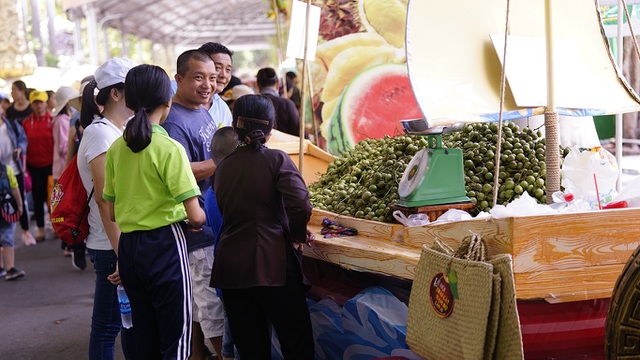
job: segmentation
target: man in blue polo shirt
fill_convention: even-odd
[[[205,107],[217,89],[216,84],[217,74],[214,63],[208,54],[198,50],[189,50],[178,56],[176,81],[177,88],[168,117],[162,124],[169,136],[184,146],[193,172],[203,196],[211,185],[211,176],[216,168],[211,158],[211,140],[218,127]],[[224,314],[222,302],[216,295],[215,290],[209,286],[213,258],[215,238],[210,227],[203,225],[203,231],[197,233],[187,232],[187,249],[189,253],[189,262],[193,285],[193,316],[192,359],[204,358],[204,337],[209,338],[216,353],[220,354],[224,324]],[[204,209],[204,197],[199,196],[200,206]]]

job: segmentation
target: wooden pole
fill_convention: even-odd
[[[306,86],[305,75],[307,72],[307,56],[309,33],[309,25],[310,11],[311,5],[310,0],[306,0],[306,5],[304,41],[303,68],[302,70],[303,74],[301,81],[301,100],[302,98],[299,132],[299,170],[302,174],[303,168],[304,150],[305,118],[304,116],[306,112],[305,90]]]
[[[559,147],[558,124],[558,115],[555,102],[554,85],[554,62],[553,21],[552,0],[545,0],[545,27],[546,49],[547,77],[547,106],[545,112],[545,130],[546,142],[545,151],[546,173],[546,200],[547,204],[553,203],[552,194],[560,189],[560,162]]]
[[[314,106],[313,99],[313,85],[310,72],[307,68],[306,80],[307,78],[308,83],[310,102],[312,110],[311,119],[312,126],[312,130],[314,135],[313,142],[316,145],[318,145],[318,132],[315,120],[315,117],[313,113]],[[302,113],[302,109],[300,109],[301,113],[301,122],[306,114]],[[301,98],[301,106],[302,108],[302,103],[306,102],[305,98]],[[301,96],[303,94],[301,91]]]

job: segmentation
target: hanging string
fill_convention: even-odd
[[[638,43],[634,33],[632,23],[631,25],[631,20],[625,0],[621,0],[626,18],[627,18],[627,22],[629,27],[630,33],[634,46],[635,51],[638,58],[640,59],[640,51]],[[621,21],[621,19],[618,20]]]
[[[507,61],[507,45],[509,30],[510,0],[507,0],[504,43],[503,56],[503,65],[501,73],[501,79],[499,113],[497,140],[494,165],[495,163],[494,174],[493,199],[493,208],[497,205],[498,192],[500,183],[500,169],[501,149],[502,133],[503,115],[506,81],[506,72],[505,72]]]

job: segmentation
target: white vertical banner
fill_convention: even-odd
[[[300,59],[304,59],[305,34],[306,28],[306,11],[307,3],[302,1],[294,0],[292,4],[292,8],[286,56]],[[307,49],[307,61],[314,61],[317,47],[320,19],[321,7],[310,5],[308,30],[309,30]]]

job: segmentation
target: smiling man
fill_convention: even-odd
[[[206,194],[211,185],[210,179],[216,167],[211,159],[211,140],[217,129],[217,125],[204,106],[208,104],[216,89],[217,72],[214,62],[207,53],[197,50],[188,50],[179,56],[177,62],[177,73],[175,77],[177,88],[169,114],[162,125],[170,136],[184,146],[194,174],[202,194]],[[185,232],[191,277],[193,286],[193,337],[194,347],[192,359],[202,359],[203,334],[211,341],[216,352],[220,353],[224,328],[224,314],[221,301],[216,295],[215,290],[208,286],[213,262],[214,236],[210,227],[204,226],[201,232]],[[204,208],[204,197],[199,195],[200,206]]]
[[[202,51],[208,54],[214,62],[217,73],[217,85],[216,90],[208,105],[210,114],[219,128],[225,126],[231,126],[232,120],[232,115],[225,101],[219,96],[225,88],[231,79],[233,67],[233,52],[220,43],[209,42],[202,45],[198,50]]]

